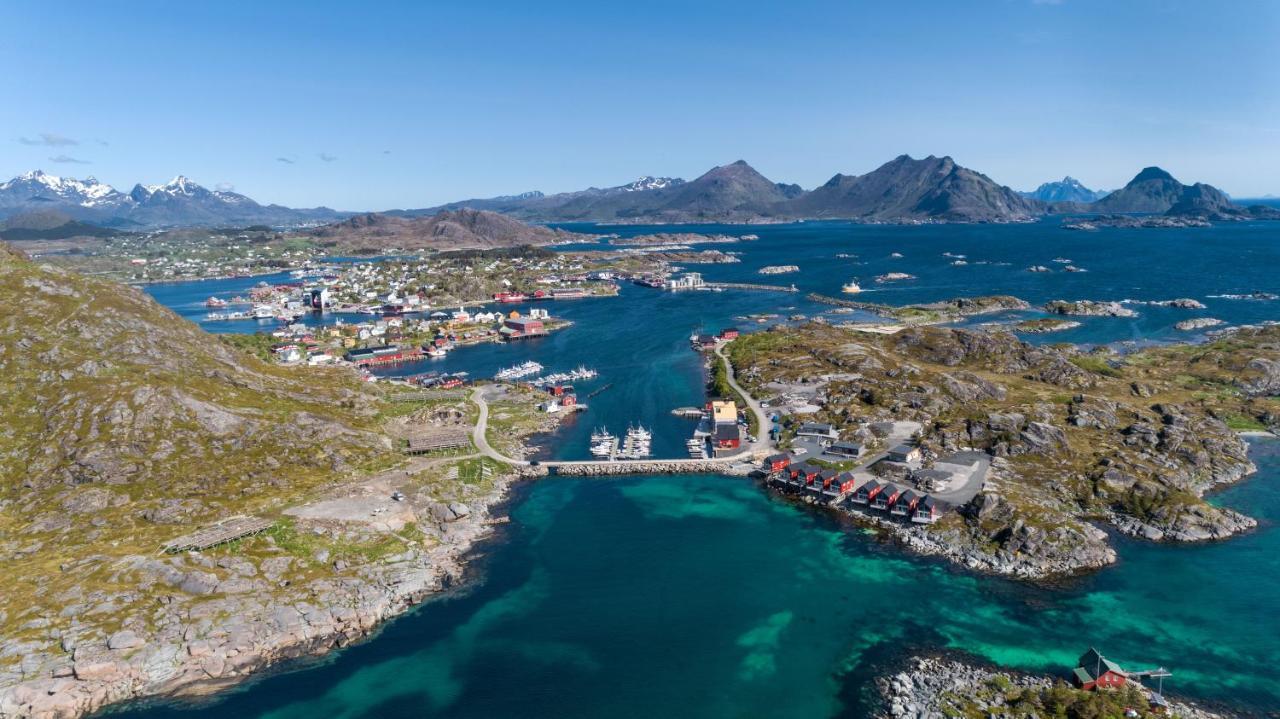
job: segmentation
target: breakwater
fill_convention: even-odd
[[[788,286],[773,285],[754,283],[724,282],[706,282],[704,286],[717,289],[729,289],[780,292],[792,293],[800,291],[794,285]]]
[[[610,476],[640,474],[730,473],[735,465],[744,461],[740,458],[733,460],[649,460],[569,463],[552,463],[546,466],[550,474],[562,476]]]

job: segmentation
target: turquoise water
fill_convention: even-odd
[[[1186,547],[1160,546],[1116,538],[1120,564],[1052,590],[958,572],[939,562],[911,557],[833,519],[772,497],[748,480],[704,476],[541,481],[518,491],[504,536],[489,545],[467,592],[434,601],[388,626],[376,638],[298,671],[265,678],[199,708],[162,706],[131,710],[129,716],[392,717],[864,716],[870,679],[905,652],[956,648],[1017,669],[1062,673],[1090,643],[1126,665],[1167,665],[1176,675],[1165,687],[1175,693],[1259,711],[1280,707],[1280,677],[1273,667],[1280,654],[1280,533],[1280,441],[1254,444],[1259,474],[1216,498],[1263,520],[1260,530],[1228,542]],[[1259,224],[1177,231],[1073,233],[1044,226],[894,228],[810,223],[756,228],[691,228],[762,235],[756,242],[721,247],[745,252],[743,264],[701,267],[709,279],[756,280],[759,265],[795,263],[805,272],[771,279],[796,282],[803,290],[836,294],[841,282],[897,270],[919,275],[919,281],[869,291],[864,297],[894,304],[1004,291],[1034,302],[1063,298],[1159,300],[1191,295],[1210,306],[1200,313],[1139,306],[1140,319],[1090,319],[1077,331],[1049,337],[1084,342],[1181,339],[1171,324],[1189,316],[1208,315],[1236,323],[1276,319],[1280,303],[1215,299],[1207,295],[1280,290],[1272,271],[1280,265],[1279,226]],[[733,316],[756,312],[817,312],[799,296],[737,292],[673,294],[626,286],[618,299],[552,303],[549,307],[577,324],[546,339],[511,346],[479,345],[399,372],[466,369],[479,376],[531,357],[555,370],[586,363],[602,373],[580,393],[611,383],[584,414],[554,437],[549,454],[582,457],[592,425],[654,424],[656,453],[678,457],[689,426],[668,410],[702,399],[700,358],[686,347],[690,331],[739,324]],[[148,287],[158,299],[196,319],[217,282]],[[1027,273],[1024,267],[1060,257],[1070,258],[1089,273]],[[952,266],[943,251],[1003,264]],[[836,260],[836,252],[857,252],[857,260]]]
[[[464,594],[435,601],[386,627],[378,637],[310,668],[263,679],[210,705],[193,708],[159,707],[128,714],[141,717],[554,717],[863,716],[859,701],[886,660],[911,649],[948,648],[969,651],[999,664],[1061,674],[1090,643],[1128,665],[1165,664],[1176,673],[1166,689],[1261,710],[1280,704],[1280,683],[1271,665],[1280,650],[1280,625],[1274,613],[1280,537],[1271,526],[1233,542],[1175,549],[1121,541],[1121,565],[1053,591],[955,572],[936,562],[909,557],[835,521],[772,497],[748,480],[701,476],[591,480],[550,479],[523,489],[506,536],[494,543],[479,571],[483,578]],[[1258,444],[1259,477],[1224,494],[1222,500],[1272,519],[1280,515],[1280,441]]]

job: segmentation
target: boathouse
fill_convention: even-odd
[[[714,437],[715,446],[717,450],[731,450],[738,449],[741,445],[741,433],[740,428],[735,424],[721,423],[716,425]]]
[[[1122,687],[1126,684],[1128,677],[1127,673],[1117,664],[1105,658],[1096,649],[1092,647],[1081,656],[1076,667],[1073,672],[1073,681],[1080,688],[1087,691],[1104,688],[1109,689]]]

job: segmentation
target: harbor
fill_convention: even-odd
[[[657,619],[635,587],[699,587],[680,600],[711,603],[727,623],[722,631],[695,616],[661,618],[663,625],[711,651],[728,647],[775,612],[811,604],[813,596],[855,596],[806,622],[793,621],[780,636],[778,674],[751,689],[752,696],[776,697],[767,686],[814,687],[797,706],[793,690],[786,691],[789,713],[825,715],[832,706],[826,670],[856,656],[862,664],[845,681],[856,687],[877,674],[879,652],[931,646],[925,635],[1003,665],[1067,677],[1081,649],[1077,627],[1092,626],[1092,641],[1126,667],[1152,658],[1171,665],[1178,679],[1165,692],[1264,706],[1280,689],[1264,671],[1271,646],[1254,627],[1267,627],[1265,583],[1239,581],[1222,593],[1205,590],[1202,566],[1219,566],[1230,576],[1267,576],[1266,566],[1248,558],[1270,546],[1266,530],[1230,541],[1178,548],[1190,561],[1169,563],[1169,547],[1121,540],[1122,563],[1054,592],[948,570],[940,562],[849,535],[840,517],[907,524],[903,517],[867,504],[816,513],[810,490],[787,492],[788,502],[733,472],[735,460],[692,459],[686,446],[700,419],[673,415],[675,407],[705,411],[703,360],[710,355],[688,351],[690,333],[717,335],[725,327],[757,332],[796,314],[817,316],[835,306],[806,300],[808,291],[836,297],[853,272],[831,261],[831,245],[807,247],[800,227],[763,227],[758,257],[717,269],[716,279],[749,281],[756,265],[795,262],[806,269],[795,280],[802,294],[754,292],[657,292],[627,282],[618,297],[549,304],[574,325],[530,343],[461,345],[443,357],[374,369],[375,376],[390,378],[468,372],[471,378],[492,378],[499,370],[533,360],[544,365],[543,376],[582,365],[600,373],[575,389],[591,406],[559,428],[538,461],[551,463],[513,510],[510,540],[497,547],[480,594],[445,602],[387,627],[422,646],[426,657],[459,658],[450,647],[459,618],[503,605],[503,596],[526,588],[531,568],[552,578],[546,599],[531,603],[524,618],[485,629],[493,640],[543,641],[525,623],[538,623],[571,634],[584,617],[599,617],[601,604],[643,633]],[[1007,259],[1019,272],[977,263],[977,228],[958,227],[908,250],[901,239],[860,239],[859,255],[882,257],[906,249],[921,285],[953,282],[947,249],[969,254],[966,281],[978,287],[1000,280],[1029,302],[1047,302],[1065,291],[1033,284],[1067,277],[1019,271],[1065,255],[1090,268],[1089,282],[1133,282],[1135,259],[1034,245],[1031,227],[981,228],[1002,239],[984,252]],[[594,429],[623,433],[628,423],[642,424],[653,433],[651,466],[596,460],[589,450]],[[523,710],[482,693],[479,678],[512,666],[493,656],[465,659],[462,716]],[[353,688],[357,672],[398,680],[402,670],[375,640],[366,656],[337,658],[321,677],[337,686]],[[304,673],[273,678],[219,706],[249,714],[317,677]],[[1267,482],[1279,465],[1263,442],[1259,477],[1224,492],[1223,503],[1268,512]],[[1094,319],[1060,338],[1103,342],[1128,335],[1137,322]],[[893,290],[876,287],[876,297],[892,305],[972,293],[971,288],[950,286],[933,294],[904,282]],[[1233,323],[1265,320],[1270,302],[1222,299],[1211,311]],[[582,677],[586,689],[602,699],[622,693],[637,706],[650,707],[638,687]],[[592,656],[619,666],[651,665],[622,647],[587,640]],[[1240,294],[1266,279],[1242,264],[1238,281],[1204,287],[1202,294]],[[852,649],[845,639],[850,626],[887,626],[885,637]],[[581,566],[628,566],[615,594],[596,571],[587,582]],[[191,289],[184,313],[198,321],[207,313],[208,286]],[[727,587],[768,581],[759,604],[738,608],[740,595]],[[1183,316],[1168,307],[1143,307],[1143,321],[1173,324]],[[913,619],[903,626],[883,622],[883,606],[892,606]],[[1208,263],[1203,245],[1178,245],[1191,262]],[[891,257],[856,272],[867,279],[891,270]],[[1249,247],[1245,228],[1226,227],[1222,238]],[[1219,602],[1222,621],[1186,607]],[[563,609],[580,605],[579,592],[594,599],[568,619]],[[735,682],[738,656],[726,663],[726,681]],[[209,328],[260,327],[258,323],[219,322]],[[1159,285],[1189,281],[1159,274],[1149,280]],[[1152,286],[1136,296],[1162,297],[1160,286]],[[775,315],[766,325],[737,318]],[[888,482],[918,492],[910,478]],[[1166,626],[1155,636],[1132,627]],[[525,311],[533,305],[513,303],[501,309]],[[634,564],[657,551],[662,561]],[[688,701],[713,711],[714,707],[691,695]],[[725,557],[750,556],[744,567]],[[317,708],[300,700],[290,710]],[[646,669],[646,681],[665,682]],[[932,269],[924,254],[940,258]]]

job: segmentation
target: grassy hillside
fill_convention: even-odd
[[[295,370],[272,366],[201,331],[135,289],[36,264],[0,246],[0,302],[7,310],[0,319],[0,395],[6,399],[0,417],[0,570],[7,580],[0,596],[0,636],[11,641],[26,636],[47,638],[48,626],[66,622],[58,610],[96,596],[120,596],[103,617],[82,620],[110,625],[112,616],[127,614],[129,601],[145,601],[117,562],[125,557],[154,556],[163,543],[196,527],[236,514],[272,514],[320,485],[399,460],[379,430],[382,419],[379,398],[350,375],[339,370]]]

